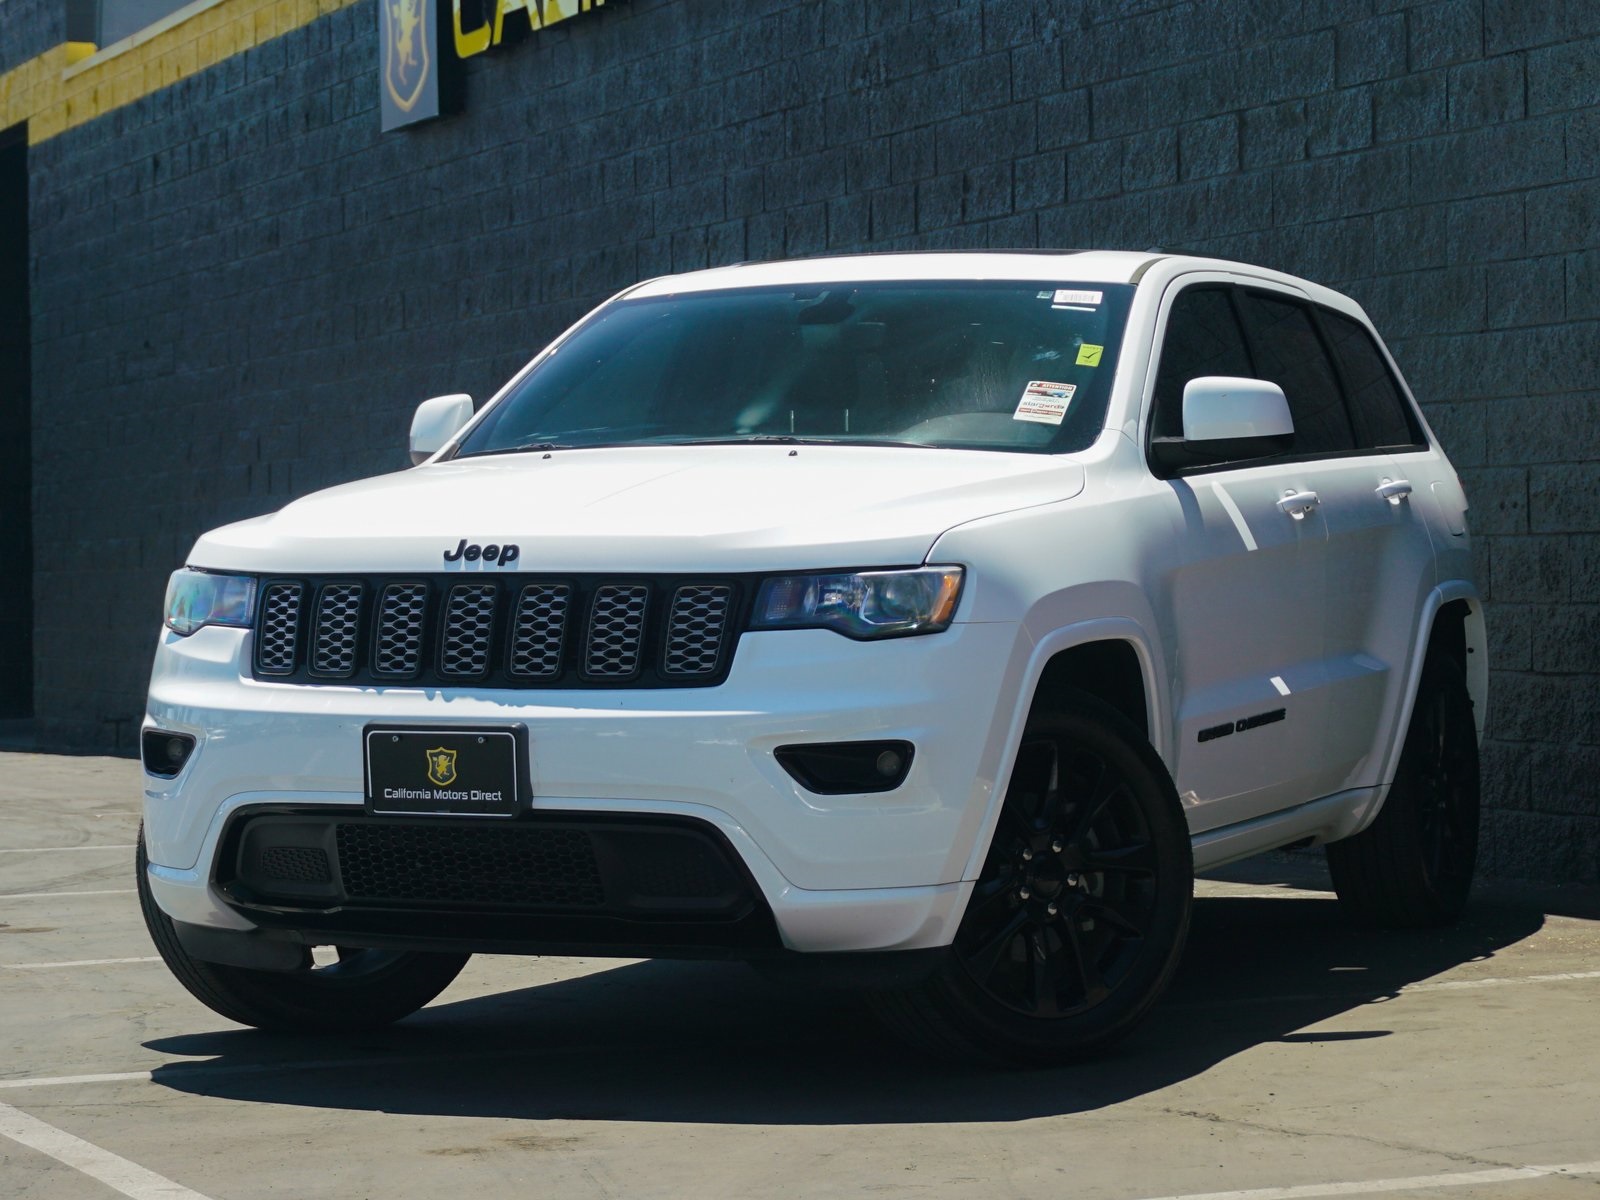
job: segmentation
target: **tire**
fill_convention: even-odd
[[[875,1011],[901,1036],[948,1055],[1044,1066],[1091,1056],[1127,1034],[1155,1003],[1176,969],[1188,933],[1194,874],[1187,825],[1169,776],[1145,737],[1115,711],[1084,696],[1055,713],[1030,716],[988,854],[952,946],[938,970],[916,988],[872,996]]]
[[[1325,847],[1330,875],[1343,912],[1356,924],[1392,928],[1435,927],[1455,922],[1467,903],[1475,867],[1479,830],[1480,782],[1477,738],[1472,704],[1461,664],[1445,653],[1428,653],[1394,780],[1376,820],[1363,832]]]
[[[265,1030],[306,1033],[359,1031],[388,1025],[420,1009],[445,989],[466,963],[470,955],[339,948],[337,962],[315,965],[309,946],[301,970],[284,972],[255,970],[197,960],[184,950],[171,919],[156,905],[147,880],[148,859],[141,825],[136,846],[137,889],[144,921],[158,952],[177,980],[196,998],[224,1018]]]

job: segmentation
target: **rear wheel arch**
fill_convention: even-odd
[[[1459,596],[1443,601],[1434,613],[1426,642],[1424,658],[1442,654],[1456,662],[1463,672],[1469,696],[1473,704],[1477,732],[1481,741],[1487,697],[1487,674],[1486,633],[1481,603],[1476,597]]]

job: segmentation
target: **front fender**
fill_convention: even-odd
[[[960,877],[964,881],[977,879],[998,821],[1001,806],[1035,696],[1046,667],[1056,655],[1078,646],[1111,641],[1130,644],[1138,659],[1148,705],[1151,741],[1163,759],[1170,721],[1166,707],[1167,681],[1161,658],[1155,651],[1147,626],[1129,617],[1094,617],[1073,622],[1036,635],[1033,620],[1025,621],[1014,661],[1001,694],[1017,698],[1009,711],[995,713],[996,726],[1003,725],[1001,752],[992,777],[996,785],[989,790],[986,806],[973,838],[971,852]]]

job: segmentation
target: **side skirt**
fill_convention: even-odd
[[[1292,808],[1194,835],[1191,841],[1196,872],[1216,867],[1309,838],[1318,843],[1333,841],[1349,836],[1363,827],[1381,804],[1387,790],[1386,786],[1354,789],[1333,794]]]

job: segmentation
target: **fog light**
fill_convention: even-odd
[[[883,792],[895,789],[905,781],[914,753],[911,742],[896,740],[792,745],[777,748],[775,756],[780,765],[807,790],[822,795]]]
[[[188,734],[156,729],[148,729],[143,732],[141,740],[141,758],[146,773],[163,778],[171,778],[179,774],[191,755],[196,744],[196,739]]]

